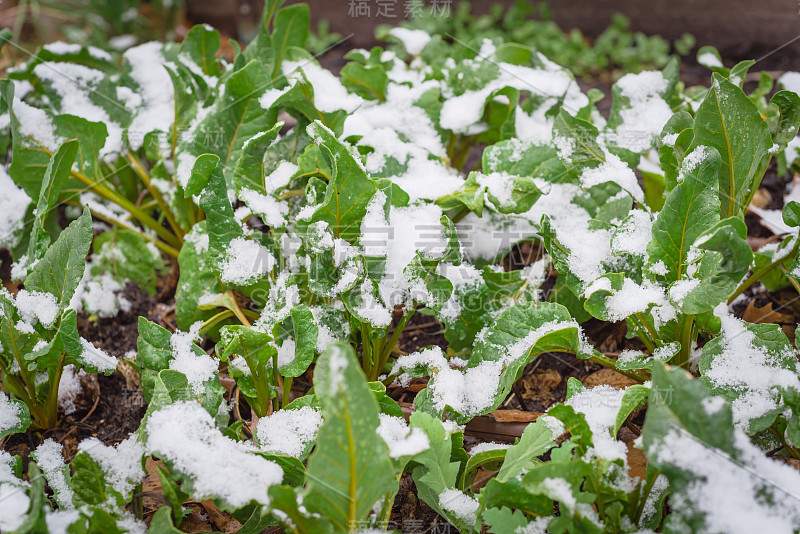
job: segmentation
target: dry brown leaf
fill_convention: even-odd
[[[646,480],[646,474],[647,462],[644,451],[633,446],[633,442],[627,442],[627,447],[628,451],[627,455],[629,468],[628,473],[630,477],[637,477],[642,480]]]
[[[742,316],[743,320],[750,323],[754,323],[758,324],[763,323],[786,323],[791,322],[791,317],[785,314],[774,311],[772,307],[772,302],[767,303],[765,306],[759,308],[755,305],[755,301],[751,300],[748,305]]]
[[[751,201],[751,205],[760,208],[765,209],[770,204],[772,200],[772,196],[766,188],[758,188],[755,193]]]
[[[496,410],[490,413],[497,422],[534,422],[543,413],[511,409],[505,410]]]
[[[161,491],[161,484],[159,475],[156,467],[164,467],[164,463],[159,460],[156,460],[151,457],[148,457],[145,464],[146,476],[142,482],[142,492],[155,491]]]
[[[540,369],[530,375],[524,376],[519,380],[519,384],[524,392],[525,399],[548,406],[559,400],[555,398],[553,391],[562,381],[562,375],[557,371],[553,369]]]
[[[221,510],[214,504],[212,500],[203,500],[201,503],[210,519],[218,528],[224,532],[229,533],[237,532],[243,526],[228,513]]]
[[[612,369],[604,368],[589,375],[582,380],[583,385],[588,388],[600,385],[610,385],[616,389],[620,389],[632,385],[637,384],[638,382]]]
[[[191,510],[191,514],[187,515],[181,522],[179,527],[182,532],[189,533],[209,532],[213,530],[213,526],[209,519],[208,515],[205,511],[202,506],[196,504],[184,505]]]

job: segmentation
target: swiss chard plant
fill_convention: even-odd
[[[2,317],[0,321],[0,342],[4,348],[0,356],[0,368],[4,388],[25,405],[20,415],[36,429],[50,429],[58,424],[59,403],[72,402],[59,389],[64,380],[74,381],[78,371],[111,373],[118,367],[116,358],[109,356],[79,335],[77,327],[77,314],[70,304],[76,289],[81,280],[92,237],[91,217],[87,208],[84,213],[69,225],[52,244],[48,245],[49,239],[44,229],[39,227],[43,218],[37,218],[31,241],[33,267],[24,280],[26,286],[13,296],[5,288],[0,296],[2,303]],[[54,180],[59,157],[70,148],[65,148],[54,155],[46,173],[47,178]],[[45,214],[48,207],[40,202],[39,212]]]

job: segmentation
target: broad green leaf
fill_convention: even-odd
[[[720,222],[708,231],[707,237],[697,248],[708,251],[694,276],[702,280],[682,299],[680,310],[684,313],[695,315],[711,311],[714,307],[728,298],[735,290],[748,271],[753,261],[752,249],[747,241],[747,229],[742,218],[732,217]]]
[[[500,482],[508,481],[526,470],[537,461],[537,457],[542,455],[556,445],[555,440],[558,436],[554,436],[552,431],[541,419],[528,425],[523,432],[518,442],[514,445],[508,448],[503,464],[496,478]]]
[[[308,37],[310,14],[308,4],[296,4],[280,9],[275,16],[274,31],[271,37],[274,64],[272,78],[276,79],[280,76],[282,63],[285,58],[290,47],[304,48]]]
[[[240,157],[236,164],[233,175],[233,182],[238,193],[245,189],[251,189],[261,194],[267,194],[268,190],[265,181],[275,167],[271,165],[267,167],[266,157],[268,152],[273,145],[283,124],[279,122],[272,128],[249,139],[243,149]]]
[[[712,79],[712,86],[703,102],[696,112],[694,126],[694,139],[690,147],[689,152],[700,146],[714,147],[721,157],[721,166],[717,169],[720,200],[720,212],[722,217],[742,216],[751,193],[757,188],[763,175],[762,160],[767,156],[773,144],[767,123],[763,120],[757,108],[738,87],[718,74],[713,74]]]
[[[50,237],[45,227],[45,221],[58,204],[59,197],[62,189],[68,178],[78,149],[78,141],[72,140],[62,144],[50,160],[44,174],[39,194],[28,249],[27,256],[29,264],[43,256],[50,242]]]
[[[81,216],[70,224],[47,250],[42,258],[33,268],[26,279],[26,289],[33,291],[42,291],[55,295],[60,311],[67,307],[84,273],[86,258],[92,239],[92,220],[88,207],[85,207]]]
[[[316,210],[307,224],[321,221],[327,222],[335,238],[342,238],[352,243],[356,243],[361,234],[360,226],[368,205],[377,188],[350,150],[337,139],[330,130],[317,121],[308,127],[308,134],[321,149],[332,170],[332,174],[323,202]]]
[[[140,316],[138,320],[138,330],[136,364],[139,368],[142,393],[145,400],[149,403],[158,372],[169,367],[169,362],[173,357],[170,343],[171,333],[163,327]]]
[[[588,358],[581,340],[580,328],[564,307],[553,303],[526,303],[515,305],[504,311],[488,326],[475,345],[465,372],[477,374],[476,368],[490,362],[500,362],[500,367],[491,366],[490,374],[499,371],[497,379],[497,392],[488,404],[480,407],[480,413],[487,413],[497,408],[509,394],[512,386],[521,374],[525,366],[539,355],[546,352],[567,352]],[[429,370],[430,378],[429,387],[416,396],[415,403],[416,408],[431,413],[441,413],[434,404],[431,392],[437,379],[433,371]],[[461,413],[452,406],[447,410],[453,412],[452,419],[464,423],[478,413]]]
[[[584,169],[597,167],[605,161],[605,153],[596,140],[598,136],[598,131],[592,124],[572,116],[562,109],[556,118],[553,127],[553,138],[556,146],[569,147],[566,151],[559,150],[559,156],[569,171],[573,179],[578,178]]]
[[[342,83],[349,91],[369,100],[385,101],[389,81],[386,71],[382,65],[364,65],[354,62],[350,62],[342,68],[341,73]]]
[[[440,421],[422,412],[416,412],[411,415],[411,427],[423,429],[428,438],[431,447],[414,456],[413,461],[419,465],[413,468],[412,474],[417,490],[418,496],[427,504],[441,515],[450,519],[452,514],[447,513],[440,505],[439,496],[445,490],[455,488],[460,468],[460,463],[451,461],[451,436],[447,434]]]
[[[186,195],[194,195],[200,193],[200,206],[206,214],[209,239],[209,250],[214,261],[215,269],[218,269],[217,262],[224,254],[227,247],[232,240],[242,235],[242,228],[237,222],[227,194],[228,189],[222,173],[222,164],[219,158],[212,154],[203,154],[196,159],[186,190]]]
[[[305,506],[301,506],[298,502],[298,490],[290,486],[282,485],[272,485],[268,491],[272,506],[284,514],[285,518],[278,517],[288,528],[299,534],[326,534],[345,531],[337,529],[335,524],[325,520],[324,516],[312,515],[307,511]]]
[[[171,513],[173,509],[168,506],[162,506],[153,514],[148,531],[154,534],[180,534],[182,531],[175,527]]]
[[[800,123],[800,96],[796,93],[792,91],[779,91],[769,100],[780,110],[780,120],[777,125],[777,129],[773,133],[773,139],[778,145],[782,147],[796,137]]]
[[[622,400],[620,409],[617,415],[613,429],[613,434],[616,435],[619,429],[624,423],[628,416],[635,410],[643,406],[646,402],[649,396],[650,388],[644,385],[639,384],[635,384],[626,388]]]
[[[733,427],[730,403],[722,397],[716,397],[699,381],[678,368],[667,369],[660,363],[653,371],[653,392],[659,392],[658,402],[651,396],[642,436],[649,464],[661,471],[669,480],[671,492],[670,503],[680,502],[681,506],[672,506],[664,525],[664,532],[721,532],[750,531],[761,523],[749,523],[751,518],[769,518],[775,532],[792,532],[800,520],[800,514],[794,488],[800,487],[800,475],[792,468],[768,457],[740,430]],[[747,513],[719,514],[720,510],[744,509]],[[713,488],[725,487],[725,492]]]
[[[717,174],[720,167],[720,157],[713,148],[699,148],[684,160],[681,170],[683,179],[667,196],[664,206],[653,224],[652,234],[653,238],[647,246],[650,265],[663,262],[666,272],[666,281],[673,282],[679,280],[685,275],[688,252],[697,239],[702,236],[719,221],[717,185]]]
[[[219,100],[217,104],[199,125],[191,143],[183,148],[191,154],[197,155],[211,153],[219,156],[226,183],[232,185],[232,176],[235,164],[239,159],[244,143],[258,133],[270,129],[275,123],[276,113],[265,111],[257,100],[271,84],[266,66],[261,61],[251,61],[241,69],[234,72],[224,82],[224,99]]]
[[[519,532],[527,532],[526,528],[529,522],[529,520],[521,510],[513,510],[504,506],[503,508],[491,508],[484,511],[482,515],[483,519],[490,528],[490,531],[494,534],[515,534]],[[534,520],[539,523],[543,522],[546,523],[549,519],[541,518]]]
[[[315,392],[321,402],[324,422],[319,431],[316,448],[308,460],[307,477],[307,493],[304,502],[310,513],[319,513],[330,520],[338,531],[345,531],[357,521],[364,520],[371,512],[376,502],[398,491],[387,445],[375,435],[378,424],[378,407],[374,395],[370,392],[353,350],[348,344],[332,344],[321,357],[315,368]]]
[[[109,505],[120,507],[124,506],[124,497],[112,487],[101,467],[86,451],[80,451],[71,462],[71,466],[74,472],[72,479],[73,497],[73,502],[76,506],[85,505]]]
[[[292,308],[290,313],[291,317],[292,340],[295,344],[294,359],[289,363],[280,368],[281,375],[285,377],[296,377],[302,375],[312,362],[314,357],[319,333],[318,327],[314,320],[314,316],[308,307],[302,305]]]
[[[76,160],[76,170],[93,180],[97,182],[102,182],[107,179],[101,172],[100,150],[104,147],[108,136],[107,126],[102,122],[93,122],[77,116],[63,114],[52,118],[56,133],[64,139],[78,139],[78,150]],[[71,185],[81,184],[75,178],[67,182]],[[86,185],[80,185],[81,190]]]
[[[189,56],[202,70],[204,74],[215,77],[220,75],[220,69],[216,57],[220,44],[219,32],[206,25],[199,24],[192,27],[186,35],[181,44],[181,51]]]

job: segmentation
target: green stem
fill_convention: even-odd
[[[740,295],[756,282],[774,269],[781,266],[790,259],[796,256],[800,245],[800,237],[798,237],[791,251],[787,254],[755,272],[740,285],[727,301],[727,304],[730,304]]]
[[[260,417],[266,416],[269,399],[269,393],[262,374],[255,362],[251,360],[248,356],[244,356],[251,373],[256,391],[256,401],[252,407],[256,414]]]
[[[641,383],[648,381],[651,377],[632,371],[617,369],[615,361],[607,356],[601,355],[593,355],[590,359],[595,362],[614,370],[628,377]]]
[[[284,380],[282,396],[281,403],[281,409],[285,408],[291,400],[290,396],[291,394],[291,386],[293,381],[293,377],[285,377]]]
[[[471,210],[464,206],[460,208],[459,207],[457,212],[452,216],[450,218],[454,225],[460,221],[469,214]]]
[[[658,339],[658,335],[655,331],[639,313],[635,313],[634,315],[639,321],[642,325],[647,333],[650,337],[650,343],[651,347],[647,347],[652,351],[653,351]],[[642,339],[645,343],[647,345],[646,339]]]
[[[362,368],[367,376],[370,377],[372,373],[372,368],[373,364],[372,359],[370,337],[369,332],[370,328],[367,323],[362,323],[361,332],[362,356]]]
[[[231,292],[231,298],[232,306],[230,309],[243,325],[250,327],[252,326],[250,322],[247,318],[243,311],[236,301],[235,297]]]
[[[278,361],[278,353],[276,352],[272,359],[272,370],[274,383],[277,385],[279,391],[283,392],[283,389],[285,385],[282,377],[279,372]],[[277,392],[276,394],[276,404],[277,402]]]
[[[125,222],[96,211],[90,208],[90,211],[93,217],[100,219],[110,224],[136,233],[146,240],[152,243],[163,252],[175,258],[177,258],[179,254],[179,249],[173,247],[151,235],[144,233],[133,226]],[[80,206],[78,203],[68,201],[67,203],[73,205]]]
[[[377,377],[387,363],[392,351],[409,320],[413,315],[416,309],[412,309],[404,315],[393,332],[392,335],[380,355],[378,362],[377,374],[372,380],[377,380]]]
[[[71,173],[72,176],[86,185],[96,194],[105,199],[115,203],[130,213],[136,219],[141,223],[155,231],[164,241],[176,248],[180,248],[181,244],[180,240],[176,235],[171,233],[155,220],[129,200],[118,194],[112,190],[92,180],[83,174],[73,170]]]
[[[793,287],[800,296],[800,284],[794,277],[790,276],[788,276],[788,270],[785,265],[781,265],[781,269],[784,274],[789,282]]]
[[[9,371],[7,367],[3,363],[0,359],[0,369],[3,386],[16,397],[22,400],[26,405],[30,406],[32,403],[28,393],[26,384]]]
[[[163,212],[170,226],[182,243],[184,237],[184,233],[173,215],[171,210],[158,189],[153,186],[150,177],[143,167],[141,163],[132,152],[128,152],[128,158],[135,172],[140,178]]]
[[[678,331],[678,338],[681,345],[681,348],[678,354],[674,358],[672,363],[677,366],[687,369],[689,368],[689,364],[692,346],[694,325],[694,315],[686,315],[679,320]]]
[[[44,428],[54,428],[58,422],[58,392],[61,378],[67,354],[62,351],[55,374],[49,390],[47,400],[47,404],[44,415],[45,417],[45,424]]]
[[[302,196],[306,193],[305,189],[296,189],[292,190],[288,190],[284,191],[278,196],[278,200],[286,200],[293,197]]]
[[[206,332],[225,319],[234,315],[232,310],[227,309],[220,312],[203,322],[200,329],[199,334],[205,334]]]

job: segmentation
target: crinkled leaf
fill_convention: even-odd
[[[83,276],[87,254],[92,241],[92,218],[87,206],[80,217],[74,221],[61,233],[56,241],[47,250],[42,258],[33,268],[26,279],[26,288],[31,291],[42,291],[55,295],[59,310],[63,310],[69,303],[79,283]]]

